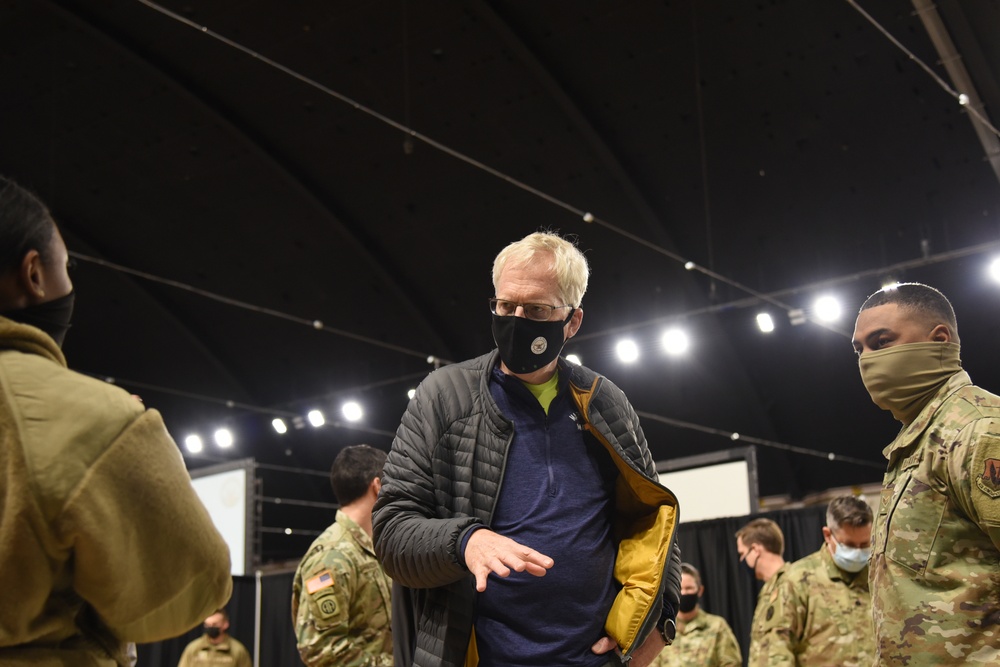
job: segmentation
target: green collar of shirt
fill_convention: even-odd
[[[559,374],[557,369],[552,377],[546,382],[539,384],[533,384],[522,382],[528,390],[538,401],[547,415],[551,403],[558,394],[558,386]]]

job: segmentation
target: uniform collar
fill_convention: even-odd
[[[949,397],[963,387],[971,385],[971,379],[966,371],[962,370],[950,377],[911,423],[903,427],[892,443],[883,450],[883,454],[889,461],[891,466],[895,459],[912,445],[919,440],[930,424],[935,414]]]
[[[336,514],[336,522],[345,532],[349,533],[358,544],[372,555],[374,556],[374,551],[372,538],[353,520],[342,511],[338,510]]]
[[[696,615],[688,621],[684,622],[683,633],[684,634],[701,629],[707,625],[707,621],[704,610],[699,607],[696,614]]]
[[[859,587],[855,584],[867,584],[868,576],[868,570],[867,566],[858,572],[854,573],[847,572],[839,568],[834,561],[825,540],[820,549],[821,559],[823,563],[827,574],[830,580],[835,581],[841,581],[850,587]]]
[[[0,349],[12,349],[45,357],[65,367],[68,365],[60,348],[50,336],[34,326],[19,323],[0,315]]]

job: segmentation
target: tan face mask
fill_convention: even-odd
[[[859,355],[859,364],[862,380],[874,403],[882,409],[890,411],[896,419],[906,424],[910,424],[943,384],[953,375],[961,370],[960,347],[957,343],[922,342],[899,345]]]

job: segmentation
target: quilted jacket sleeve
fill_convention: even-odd
[[[455,493],[454,467],[435,461],[438,444],[452,424],[448,412],[448,398],[461,389],[454,384],[453,373],[438,371],[430,376],[421,384],[403,416],[383,472],[382,489],[373,512],[374,548],[385,570],[394,581],[411,588],[433,588],[448,585],[469,575],[459,552],[462,535],[479,522],[473,517],[456,513],[444,505]]]

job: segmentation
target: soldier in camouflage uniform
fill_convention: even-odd
[[[697,602],[704,592],[700,572],[689,563],[681,563],[681,593],[678,613],[676,619],[676,635],[672,645],[665,647],[648,667],[742,667],[742,658],[739,646],[731,628],[723,617],[708,613],[701,609]]]
[[[204,634],[186,646],[178,663],[178,667],[252,667],[253,662],[249,653],[243,644],[227,633],[230,626],[228,610],[221,608],[204,620]]]
[[[912,283],[884,288],[867,299],[858,316],[853,343],[858,354],[862,379],[874,402],[904,424],[902,430],[884,452],[888,462],[876,525],[870,569],[877,665],[1000,664],[1000,458],[1000,398],[973,385],[961,367],[957,324],[951,304],[940,292],[924,285]]]
[[[775,588],[774,613],[764,620],[764,631],[755,660],[749,667],[793,666],[804,667],[871,667],[874,649],[867,564],[870,553],[873,512],[862,499],[844,495],[834,499],[827,509],[827,526],[823,528],[824,544],[817,552],[789,565]]]
[[[750,665],[756,664],[765,630],[765,622],[774,615],[774,606],[777,596],[776,587],[783,576],[787,567],[783,558],[784,546],[784,538],[780,527],[770,519],[760,518],[753,520],[740,529],[735,535],[739,559],[751,569],[757,579],[765,582],[760,592],[752,621],[748,660]]]
[[[316,539],[299,565],[293,582],[292,613],[300,656],[308,667],[389,667],[393,664],[390,609],[390,580],[383,571],[373,552],[371,511],[381,486],[380,476],[387,454],[366,445],[346,447],[335,459],[331,472],[331,485],[341,505],[334,523]]]

